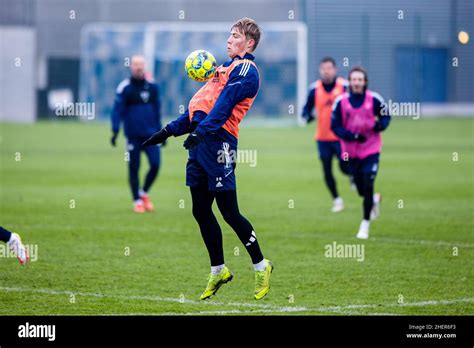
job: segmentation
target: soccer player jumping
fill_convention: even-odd
[[[379,94],[367,89],[368,83],[367,72],[361,67],[353,67],[349,74],[349,92],[342,95],[334,102],[333,109],[331,127],[335,134],[341,139],[342,157],[347,157],[359,195],[363,198],[363,218],[357,235],[358,239],[367,239],[369,235],[370,220],[378,217],[380,210],[381,195],[374,192],[374,184],[379,165],[379,160],[382,144],[380,133],[387,128],[390,122],[390,116],[383,113],[384,100]]]
[[[319,64],[319,71],[321,79],[317,80],[311,87],[302,115],[308,124],[316,118],[311,114],[314,107],[316,109],[317,125],[315,136],[319,152],[319,156],[322,164],[325,182],[333,198],[333,206],[331,211],[337,213],[344,209],[343,199],[339,196],[334,176],[332,170],[332,159],[334,155],[339,161],[339,165],[341,170],[344,174],[349,175],[348,163],[341,158],[341,146],[338,138],[331,130],[331,120],[332,106],[336,98],[340,95],[344,93],[347,86],[347,80],[337,76],[336,61],[330,57],[324,57]]]
[[[255,299],[262,299],[270,290],[270,278],[273,267],[272,263],[263,257],[254,229],[248,220],[239,211],[236,191],[235,156],[230,155],[237,152],[239,124],[253,103],[259,88],[259,75],[252,53],[259,43],[260,29],[256,22],[249,18],[242,18],[233,25],[227,41],[227,54],[232,59],[218,67],[214,77],[210,80],[193,96],[185,113],[148,139],[143,145],[150,145],[162,143],[170,136],[179,136],[190,132],[183,146],[190,151],[187,164],[186,185],[190,187],[193,207],[193,215],[198,224],[210,257],[211,271],[207,287],[201,296],[202,300],[209,298],[215,294],[222,285],[232,280],[233,275],[225,265],[221,230],[211,208],[215,199],[224,219],[234,230],[250,255],[255,271]]]

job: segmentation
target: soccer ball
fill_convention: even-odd
[[[203,82],[208,80],[213,77],[217,67],[216,61],[214,57],[210,52],[203,50],[196,50],[190,54],[186,59],[185,64],[185,70],[189,78],[190,78],[196,81]]]

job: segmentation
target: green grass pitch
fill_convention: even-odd
[[[371,225],[371,238],[363,243],[355,238],[361,217],[361,199],[349,188],[348,180],[337,171],[337,183],[346,204],[345,212],[332,215],[330,197],[324,184],[313,138],[314,125],[303,128],[242,128],[239,149],[257,150],[257,167],[238,163],[237,176],[240,209],[254,225],[264,253],[275,265],[269,295],[262,301],[253,300],[254,275],[249,257],[234,233],[215,210],[223,229],[226,263],[234,274],[234,280],[223,287],[213,299],[202,303],[198,299],[206,284],[209,267],[207,253],[191,211],[190,195],[185,183],[186,153],[182,147],[183,138],[170,139],[162,154],[162,168],[151,194],[157,211],[141,216],[133,214],[127,178],[122,134],[117,149],[109,146],[109,124],[54,123],[42,122],[32,125],[1,124],[0,224],[21,234],[26,244],[38,246],[38,260],[22,268],[14,258],[0,257],[0,315],[97,314],[166,314],[349,315],[384,314],[455,315],[474,314],[474,237],[473,233],[474,191],[473,119],[442,119],[433,120],[394,120],[384,136],[384,146],[376,188],[383,196],[381,217]],[[325,247],[334,244],[364,244],[364,260],[325,257]],[[142,179],[148,164],[143,155],[141,174]]]

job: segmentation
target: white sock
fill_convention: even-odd
[[[255,271],[260,271],[258,272],[264,271],[266,267],[266,263],[265,260],[261,260],[263,261],[258,262],[260,263],[254,264],[254,267]]]
[[[139,191],[139,195],[142,196],[147,196],[147,192],[146,192],[141,189]]]
[[[363,226],[367,226],[367,229],[370,225],[370,220],[364,220],[366,219],[362,220],[362,224]]]
[[[336,204],[339,204],[343,202],[342,198],[341,197],[338,197],[334,198],[333,202]]]
[[[381,195],[378,193],[374,193],[373,198],[374,203],[380,203],[380,201]]]
[[[222,265],[215,266],[211,266],[211,273],[212,275],[216,275],[220,274],[223,269],[224,269],[225,265],[226,264],[222,264]]]
[[[141,204],[144,202],[140,199],[138,199],[134,201],[135,206],[137,204]]]

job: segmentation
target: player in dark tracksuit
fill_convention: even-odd
[[[160,150],[159,146],[142,147],[142,143],[154,133],[161,129],[160,99],[158,86],[145,78],[145,59],[141,56],[133,56],[131,62],[131,77],[121,82],[117,88],[112,115],[112,133],[111,144],[115,146],[121,122],[123,122],[127,144],[129,171],[129,182],[134,202],[134,212],[143,213],[154,209],[148,193],[157,176],[160,165]],[[139,187],[139,171],[141,150],[147,155],[150,167],[143,186]]]
[[[237,150],[239,124],[253,103],[259,88],[259,75],[252,53],[260,37],[260,30],[255,22],[248,18],[243,18],[234,24],[227,42],[227,52],[231,60],[218,67],[216,73],[193,97],[185,114],[169,124],[148,140],[145,144],[159,144],[169,137],[190,133],[183,146],[189,151],[186,175],[186,185],[190,186],[193,208],[193,215],[199,225],[202,237],[209,253],[211,268],[208,285],[201,296],[203,300],[212,297],[222,285],[232,280],[233,275],[225,264],[221,230],[217,220],[212,211],[212,206],[215,199],[224,219],[236,233],[250,255],[255,271],[255,299],[262,299],[270,290],[270,275],[273,269],[272,263],[263,256],[253,226],[240,212],[237,201],[234,154]]]

